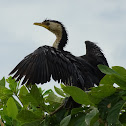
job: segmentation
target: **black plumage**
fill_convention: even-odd
[[[67,33],[64,26],[60,22],[52,20],[45,20],[44,22],[40,23],[35,23],[35,25],[43,26],[53,33],[58,37],[58,35],[62,37],[59,40],[58,38],[59,42],[55,40],[54,47],[46,46],[42,46],[37,49],[32,53],[26,56],[10,73],[10,74],[14,74],[13,78],[16,78],[17,81],[21,80],[24,77],[22,84],[26,83],[29,84],[39,84],[39,83],[43,84],[49,82],[51,78],[52,77],[55,81],[62,82],[66,85],[75,86],[76,86],[84,90],[88,90],[89,88],[94,86],[94,84],[99,84],[99,82],[104,75],[104,74],[100,72],[97,66],[99,64],[103,64],[108,66],[108,64],[105,57],[101,50],[97,45],[92,42],[88,41],[85,42],[86,46],[86,55],[78,57],[74,56],[69,52],[63,50],[63,48],[66,44],[68,39],[67,34]]]

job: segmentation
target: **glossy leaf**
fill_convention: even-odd
[[[123,79],[118,76],[113,76],[111,77],[114,82],[122,89],[125,89],[126,91],[126,83]]]
[[[62,103],[63,102],[63,98],[59,97],[52,92],[52,93],[49,94],[47,98],[47,102],[51,102]]]
[[[13,94],[13,92],[7,88],[3,86],[0,86],[0,97],[1,101],[6,103],[9,97],[11,97]]]
[[[117,89],[110,85],[104,85],[102,86],[92,88],[91,92],[88,93],[88,95],[90,99],[93,103],[98,104],[102,99],[111,95],[115,93],[116,90]]]
[[[21,95],[26,96],[27,93],[28,95],[28,91],[24,85],[20,88],[19,96],[23,96]]]
[[[117,102],[110,110],[108,114],[107,119],[108,125],[112,125],[113,124],[114,125],[115,123],[115,125],[119,123],[119,114],[121,110],[121,109],[123,106],[125,102],[126,101],[120,100],[122,101]]]
[[[31,122],[22,124],[21,126],[40,126],[41,122],[39,121],[33,121]]]
[[[44,107],[44,100],[42,95],[39,89],[36,85],[33,85],[30,91],[30,94],[34,99],[37,103],[36,106],[39,106],[43,104]]]
[[[61,89],[62,88],[67,87],[63,84],[60,84]]]
[[[54,88],[57,94],[61,95],[61,96],[65,97],[65,95],[63,91],[55,86],[54,87]]]
[[[106,75],[101,79],[100,84],[109,85],[113,85],[115,83],[114,80],[113,80],[111,75]]]
[[[97,110],[99,109],[95,108],[94,109],[90,111],[90,112],[86,114],[85,119],[86,124],[91,126],[91,124],[90,124],[92,120],[96,115],[99,111]]]
[[[83,112],[85,109],[81,107],[79,108],[73,108],[71,112],[71,115],[74,115],[80,112]]]
[[[108,75],[110,75],[112,76],[109,76],[108,80],[110,84],[111,83],[115,83],[121,87],[119,88],[125,89],[126,91],[126,70],[122,67],[116,66],[112,67],[112,69],[104,65],[98,65],[99,69],[104,73]]]
[[[14,100],[12,97],[10,97],[7,102],[7,110],[8,116],[13,118],[14,119],[15,119],[18,113],[18,110]]]
[[[43,96],[45,96],[53,92],[52,89],[50,89],[46,91],[43,93]]]
[[[69,94],[74,100],[75,101],[80,104],[84,104],[87,105],[92,104],[88,97],[88,96],[84,91],[77,87],[73,86],[65,86],[67,87],[63,87],[63,90]]]
[[[40,117],[32,112],[27,110],[23,110],[19,112],[17,116],[17,119],[20,120],[20,121],[25,123],[26,122],[30,122],[35,121],[41,118],[41,115]]]
[[[85,121],[85,113],[78,113],[78,114],[71,118],[69,125],[70,126],[87,126],[87,125]]]
[[[126,100],[126,71],[123,67],[115,66],[111,69],[106,66],[101,66],[102,71],[107,74],[101,81],[99,86],[91,88],[88,92],[84,92],[84,91],[76,87],[69,86],[65,86],[61,84],[61,88],[54,87],[57,94],[63,96],[61,97],[57,96],[51,89],[45,91],[35,85],[31,85],[26,87],[25,85],[19,88],[19,83],[16,82],[10,77],[8,82],[10,86],[10,89],[6,88],[4,84],[4,79],[2,79],[2,84],[0,80],[0,112],[1,118],[5,123],[5,125],[24,126],[51,126],[59,126],[60,124],[64,126],[100,126],[109,125],[107,126],[114,125],[120,126],[126,124],[126,119],[125,121],[126,116],[125,112],[126,106],[125,104]],[[67,96],[71,96],[77,102],[81,104],[80,108],[66,109],[62,106],[64,99],[65,98],[61,98]],[[7,110],[13,109],[14,106],[16,106],[17,116],[13,115],[16,112],[9,114]],[[13,100],[11,101],[13,106],[9,107],[10,105],[9,100],[10,96]],[[118,87],[113,87],[113,83],[117,83]],[[14,98],[18,99],[17,101],[12,98],[12,94]],[[16,83],[16,85],[12,84]]]
[[[111,108],[115,106],[114,105],[120,101],[121,97],[122,96],[120,96],[116,93],[114,93],[114,94],[103,99],[102,98],[102,102],[101,100],[99,104],[98,103],[98,108],[100,115],[100,116],[103,120],[107,119],[108,114]]]
[[[30,93],[38,102],[42,100],[42,98],[43,98],[41,93],[36,85],[33,85],[30,91]]]
[[[21,101],[23,105],[27,107],[28,104],[29,106],[29,103],[35,106],[39,106],[39,103],[42,102],[43,97],[42,96],[39,91],[39,89],[35,86],[34,85],[30,91],[29,93],[27,89],[25,86],[22,86],[20,90],[19,97],[19,98]]]
[[[113,66],[112,69],[124,77],[125,77],[126,77],[126,69],[120,66]],[[126,79],[126,78],[125,78],[125,79]]]
[[[20,95],[20,99],[24,106],[25,105],[29,105],[29,103],[30,103],[35,106],[38,106],[39,104],[35,98],[29,93],[25,96],[22,95],[21,97]]]
[[[60,123],[60,126],[68,126],[69,123],[71,118],[71,115],[66,116]]]
[[[11,76],[7,79],[6,80],[9,84],[10,89],[15,93],[18,93],[18,89],[19,83],[17,83],[14,79],[13,80]]]
[[[108,75],[117,74],[116,72],[107,66],[105,65],[100,65],[102,64],[98,65],[98,67],[100,70],[102,72]]]
[[[3,77],[0,81],[0,86],[4,86],[5,88],[5,77]]]

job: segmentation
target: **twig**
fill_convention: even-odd
[[[52,116],[53,115],[61,109],[63,108],[64,104],[62,104],[62,105],[58,107],[55,111],[49,113],[49,116]],[[43,121],[46,117],[46,114],[42,119]]]
[[[0,118],[0,125],[3,126],[4,126],[4,124]]]
[[[51,117],[53,115],[61,109],[63,108],[64,104],[63,104],[60,106],[54,111],[49,114]]]

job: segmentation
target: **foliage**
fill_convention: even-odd
[[[99,87],[93,87],[90,91],[86,92],[76,87],[72,86],[65,86],[61,84],[61,89],[54,86],[55,93],[50,89],[46,91],[39,88],[35,85],[28,86],[24,85],[20,87],[20,82],[15,82],[15,80],[10,77],[7,79],[3,78],[0,82],[0,122],[1,126],[126,126],[126,71],[123,67],[115,66],[111,68],[106,67],[108,66],[98,65],[99,69],[107,75],[101,80]],[[73,108],[72,110],[66,109],[62,106],[65,101],[65,98],[70,96],[78,103],[82,105],[78,108]],[[117,86],[113,85],[117,84]],[[6,85],[9,84],[9,86]]]

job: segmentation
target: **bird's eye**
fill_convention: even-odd
[[[48,22],[45,24],[48,26],[51,24]]]

